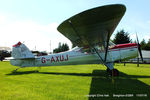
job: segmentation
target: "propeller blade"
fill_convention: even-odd
[[[142,61],[143,63],[143,58],[141,48],[141,46],[140,46],[137,34],[136,35],[137,40],[137,44],[138,50]]]
[[[139,52],[142,62],[143,62],[143,58],[141,50],[141,47],[139,43],[138,46],[139,44],[138,48]]]

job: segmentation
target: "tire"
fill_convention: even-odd
[[[119,71],[117,69],[113,69],[111,72],[111,75],[114,76],[119,76]]]

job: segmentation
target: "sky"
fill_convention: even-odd
[[[65,20],[69,18],[74,15],[86,10],[96,7],[111,4],[124,4],[126,7],[126,12],[124,16],[115,30],[111,37],[111,39],[113,38],[116,32],[122,29],[129,33],[131,39],[135,41],[137,32],[139,39],[141,42],[144,38],[147,42],[149,38],[150,40],[150,8],[149,3],[150,5],[150,0],[0,0],[0,46],[4,46],[11,47],[19,41],[23,42],[31,50],[47,51],[49,52],[58,47],[58,42],[66,43],[71,47],[71,42],[65,37],[60,33],[57,31],[57,27]]]

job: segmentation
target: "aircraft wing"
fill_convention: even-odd
[[[103,46],[107,45],[105,44],[110,37],[113,32],[123,16],[126,10],[125,6],[120,4],[113,4],[115,5],[111,5],[103,6],[99,7],[88,10],[87,10],[76,15],[66,20],[57,27],[58,31],[60,32],[70,40],[73,44],[73,45],[81,47],[92,47],[98,44],[100,45],[98,46]]]

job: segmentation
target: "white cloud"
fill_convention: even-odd
[[[150,35],[146,35],[148,34],[144,35],[141,37],[140,36],[142,35],[138,35],[139,42],[140,42],[144,39],[146,42],[150,39]],[[137,41],[136,36],[136,34],[131,34],[130,37],[133,41]]]
[[[150,35],[145,35],[144,38],[146,41],[146,42],[150,39]]]
[[[6,17],[2,16],[0,16],[0,22],[3,22],[1,23],[0,24],[0,35],[1,39],[0,46],[9,46],[9,47],[13,45],[14,44],[19,41],[23,42],[31,49],[35,48],[35,45],[37,50],[45,50],[49,51],[50,45],[50,39],[51,41],[51,46],[52,49],[56,48],[59,42],[65,42],[69,44],[71,47],[71,44],[67,38],[66,38],[57,31],[57,29],[58,23],[51,23],[47,25],[42,25],[32,21],[27,20],[23,20],[11,21],[11,22],[6,19]]]
[[[147,21],[150,25],[150,20],[148,21]]]
[[[0,16],[0,23],[4,23],[5,21],[5,16]]]
[[[135,40],[136,40],[136,34],[130,34],[130,39]]]

